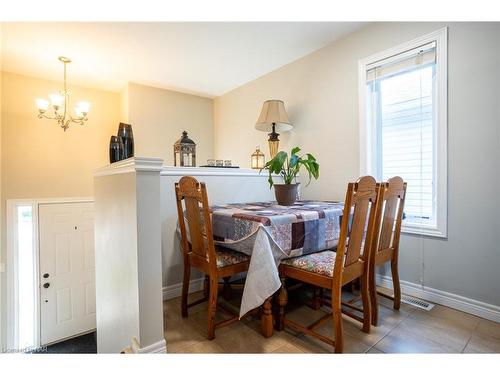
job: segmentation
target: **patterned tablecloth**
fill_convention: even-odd
[[[245,284],[240,311],[240,317],[252,309],[261,305],[266,299],[274,294],[281,286],[278,270],[278,265],[282,259],[316,252],[336,247],[338,241],[343,207],[343,203],[330,201],[300,201],[291,206],[280,206],[273,202],[265,202],[238,204],[216,205],[211,207],[213,232],[217,245],[224,246],[251,256],[250,264]]]

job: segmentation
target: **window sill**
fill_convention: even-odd
[[[403,234],[417,235],[429,237],[443,238],[447,238],[446,230],[444,230],[435,226],[425,225],[415,225],[403,224],[401,230]]]

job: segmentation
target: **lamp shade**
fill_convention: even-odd
[[[273,122],[275,125],[275,131],[279,132],[291,130],[293,127],[290,123],[285,109],[283,101],[279,100],[268,100],[263,103],[263,106],[259,117],[255,125],[255,129],[262,131],[269,132],[273,131]]]

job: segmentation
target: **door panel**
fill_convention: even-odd
[[[45,345],[92,330],[96,328],[95,315],[95,284],[93,203],[69,203],[65,204],[40,204],[39,209],[40,273],[40,330],[41,344]],[[45,273],[50,275],[46,278],[42,278]]]
[[[57,324],[59,324],[67,321],[72,320],[72,309],[71,288],[61,288],[56,290],[56,318],[55,320]]]
[[[59,276],[71,272],[70,255],[70,241],[70,233],[56,233],[55,236],[55,255],[54,253],[55,269],[54,276]]]
[[[83,238],[84,256],[84,263],[85,269],[95,269],[95,263],[94,240],[94,228],[90,229],[84,230],[82,234]]]

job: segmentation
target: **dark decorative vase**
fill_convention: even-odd
[[[124,147],[121,137],[115,136],[111,136],[110,140],[109,151],[110,163],[114,163],[123,159]]]
[[[297,201],[297,196],[298,184],[274,184],[275,193],[276,199],[279,205],[286,206],[290,206]]]
[[[123,143],[123,154],[122,159],[126,159],[134,156],[134,141],[132,128],[131,124],[121,123],[120,122],[117,136],[120,137]]]

